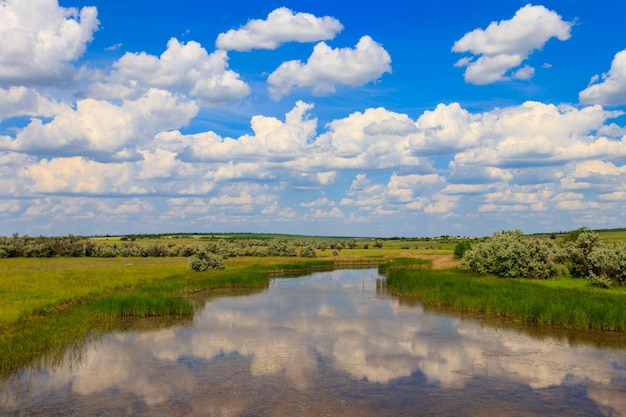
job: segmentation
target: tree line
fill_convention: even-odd
[[[356,240],[282,239],[278,238],[272,239],[218,239],[210,240],[200,239],[195,243],[187,245],[170,241],[166,243],[158,241],[148,244],[141,245],[129,240],[122,240],[111,243],[97,243],[89,238],[71,235],[60,237],[39,237],[21,236],[15,234],[10,237],[0,236],[0,258],[25,257],[47,258],[54,257],[188,257],[201,252],[207,252],[224,257],[255,256],[312,257],[316,256],[316,250],[332,249],[334,254],[338,254],[344,248],[362,247]]]

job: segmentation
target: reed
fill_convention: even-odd
[[[518,321],[558,326],[569,329],[588,330],[626,331],[626,292],[622,290],[608,291],[598,291],[589,286],[582,286],[578,279],[567,279],[573,283],[567,285],[563,279],[556,285],[548,280],[505,279],[481,275],[456,268],[442,270],[396,265],[392,263],[384,268],[386,279],[381,285],[386,285],[399,295],[406,297],[418,297],[424,304],[442,307],[451,307],[464,311],[481,312],[498,316],[508,317]]]

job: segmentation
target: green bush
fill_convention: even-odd
[[[567,235],[575,240],[566,240],[564,246],[567,253],[567,258],[569,262],[569,267],[571,275],[578,277],[588,277],[591,270],[590,256],[593,250],[600,244],[599,234],[582,229],[580,231],[572,232]]]
[[[576,235],[576,240],[567,241],[564,246],[566,250],[570,271],[573,276],[586,278],[591,285],[606,288],[614,284],[622,285],[626,284],[626,243],[622,242],[611,244],[601,242],[598,234],[582,229],[582,231]]]
[[[300,257],[308,257],[313,258],[317,256],[315,251],[313,247],[311,246],[304,246],[300,251]]]
[[[189,256],[188,264],[189,268],[195,271],[202,272],[210,270],[220,270],[225,268],[222,257],[216,254],[210,252],[206,250],[200,250],[190,257]]]
[[[503,277],[517,277],[546,279],[557,274],[557,269],[555,261],[558,257],[558,249],[550,240],[527,239],[519,229],[514,231],[503,231],[494,233],[491,238],[477,245],[465,253],[461,261],[461,265],[466,268],[482,274],[493,274]]]
[[[457,243],[454,250],[454,258],[457,259],[462,259],[464,255],[467,251],[471,250],[471,245],[469,242],[465,241],[460,241],[462,242]]]

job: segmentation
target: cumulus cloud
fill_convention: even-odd
[[[57,0],[35,0],[31,1],[15,0],[5,0],[0,5],[0,85],[18,85],[29,86],[71,80],[73,71],[69,63],[77,60],[84,52],[99,24],[96,7],[85,7],[81,9],[60,7]]]
[[[300,206],[310,208],[325,207],[329,207],[336,206],[334,202],[328,199],[329,198],[325,196],[320,198],[313,201],[300,203]]]
[[[49,99],[41,95],[34,89],[19,86],[6,89],[0,88],[0,121],[18,116],[34,116],[51,117],[69,106]]]
[[[312,104],[298,101],[292,110],[287,113],[283,122],[274,117],[258,115],[253,116],[251,120],[252,135],[243,135],[236,139],[230,138],[223,138],[214,132],[208,132],[192,135],[170,134],[165,136],[166,140],[177,140],[186,145],[180,152],[181,159],[191,161],[212,161],[255,160],[284,161],[306,154],[307,142],[314,137],[317,125],[317,120],[308,118],[309,111],[313,108]]]
[[[51,194],[56,193],[89,194],[119,194],[138,193],[145,194],[147,190],[136,188],[129,184],[131,180],[131,174],[126,165],[122,163],[114,164],[105,164],[87,160],[81,157],[73,157],[71,158],[56,158],[49,160],[45,159],[36,164],[27,167],[25,175],[30,181],[29,191],[37,193]]]
[[[360,86],[378,79],[385,73],[391,73],[391,57],[383,47],[368,36],[363,36],[359,41],[354,49],[349,48],[333,49],[324,42],[320,42],[315,46],[312,54],[306,63],[299,61],[289,61],[282,64],[269,76],[268,81],[270,85],[269,91],[273,98],[278,99],[287,94],[295,87],[312,87],[314,95],[322,96],[332,93],[336,90],[337,85],[345,85],[353,87]]]
[[[184,44],[173,38],[168,40],[167,48],[159,57],[145,53],[127,53],[114,63],[112,73],[103,81],[92,84],[87,93],[90,97],[105,99],[122,99],[135,98],[151,88],[175,90],[199,99],[200,103],[206,106],[218,106],[234,100],[243,98],[249,94],[250,88],[236,72],[228,69],[228,57],[225,51],[219,50],[209,54],[199,43],[192,41]]]
[[[197,114],[198,109],[195,104],[175,96],[165,90],[150,89],[142,96],[136,100],[128,100],[119,105],[104,101],[89,99],[78,100],[75,109],[68,106],[62,108],[54,117],[52,121],[46,123],[40,119],[35,118],[13,138],[0,136],[0,149],[4,149],[32,153],[42,152],[60,155],[89,155],[107,159],[123,159],[133,154],[135,147],[149,140],[158,132],[169,129],[175,129],[185,125]]]
[[[383,108],[371,108],[361,112],[355,112],[344,118],[335,120],[328,124],[328,131],[320,135],[315,142],[322,154],[317,159],[315,154],[304,163],[319,166],[331,167],[336,169],[391,168],[402,166],[422,167],[426,164],[424,160],[407,153],[410,137],[417,129],[414,122],[405,114],[396,113]]]
[[[254,49],[275,49],[283,43],[292,41],[299,42],[312,42],[331,39],[343,29],[343,25],[336,19],[330,16],[318,17],[308,13],[296,13],[285,7],[274,9],[265,20],[255,19],[250,21],[245,25],[237,30],[233,29],[218,35],[216,43],[217,48],[227,50],[248,51]]]
[[[624,169],[616,158],[626,157],[626,137],[621,129],[610,128],[609,121],[623,113],[605,110],[599,105],[579,107],[531,102],[484,112],[471,112],[456,103],[441,104],[415,118],[383,108],[370,108],[330,122],[320,134],[311,104],[300,101],[282,118],[257,114],[250,119],[251,132],[231,139],[212,131],[184,134],[177,130],[199,111],[196,105],[163,90],[153,89],[137,100],[126,100],[117,104],[93,99],[78,100],[75,109],[65,105],[49,120],[34,118],[13,137],[0,135],[0,189],[14,196],[28,197],[58,194],[80,196],[140,195],[152,198],[184,198],[190,205],[174,205],[158,214],[160,220],[182,224],[214,222],[235,225],[272,221],[288,222],[306,218],[357,225],[362,222],[383,221],[393,215],[397,219],[420,212],[429,216],[457,216],[468,203],[476,206],[475,212],[506,216],[507,211],[534,213],[567,207],[569,213],[578,215],[593,207],[592,201],[620,202]],[[25,220],[36,215],[74,217],[65,208],[52,214],[44,203],[25,202],[7,207]],[[285,190],[316,190],[318,198],[295,203],[284,197]],[[106,215],[96,207],[89,208],[93,220]],[[585,193],[581,197],[562,199],[565,192]],[[357,171],[351,183],[345,181]]]
[[[436,186],[445,182],[445,179],[436,174],[430,174],[422,175],[416,174],[404,175],[404,176],[393,173],[387,185],[387,194],[389,198],[401,203],[413,202],[415,194],[416,195],[424,194],[424,191],[432,189],[432,186]]]
[[[572,159],[583,159],[595,156],[613,157],[615,153],[622,154],[625,150],[623,141],[593,135],[608,119],[619,116],[621,112],[611,112],[603,110],[601,106],[590,106],[579,109],[572,106],[564,105],[558,106],[536,102],[527,102],[519,106],[513,106],[480,114],[475,131],[478,139],[475,145],[455,154],[456,164],[478,164],[503,168],[510,167],[539,165],[548,166],[556,163],[563,164]]]
[[[617,53],[612,62],[609,72],[594,76],[589,86],[579,93],[579,99],[582,103],[606,105],[607,106],[626,104],[626,49]]]
[[[528,79],[532,77],[535,69],[527,65],[519,68],[534,50],[541,49],[547,41],[554,37],[562,41],[569,40],[572,23],[564,21],[556,12],[549,10],[543,6],[536,6],[528,4],[517,11],[512,19],[493,22],[485,29],[476,29],[467,33],[453,44],[452,51],[462,53],[469,52],[474,56],[462,58],[456,62],[455,67],[467,67],[464,75],[467,82],[480,85],[511,79]],[[512,74],[506,74],[511,70],[515,70]]]

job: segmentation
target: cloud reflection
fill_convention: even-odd
[[[388,384],[413,375],[423,375],[428,383],[443,389],[462,389],[470,380],[503,380],[537,389],[582,384],[588,386],[588,398],[596,403],[605,415],[626,416],[626,362],[623,350],[605,351],[586,346],[573,346],[555,339],[535,339],[515,331],[480,325],[475,322],[425,313],[420,307],[405,306],[375,290],[375,270],[319,272],[303,279],[281,279],[273,281],[269,291],[244,297],[223,297],[209,302],[190,327],[178,327],[142,333],[122,333],[111,335],[87,347],[80,361],[55,370],[30,375],[29,400],[66,388],[74,395],[95,396],[113,392],[137,397],[148,407],[170,402],[178,398],[219,397],[216,392],[228,386],[221,412],[213,402],[214,415],[237,415],[260,393],[267,378],[284,378],[289,389],[305,394],[321,389],[328,372],[362,383]],[[19,407],[26,399],[8,401],[8,407]]]

